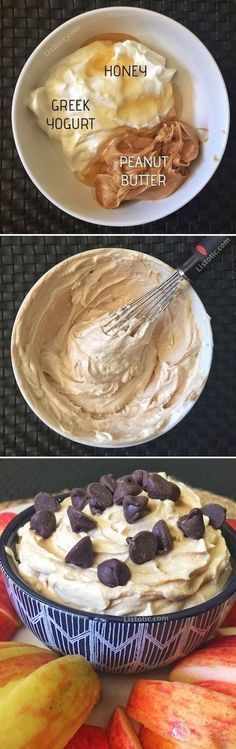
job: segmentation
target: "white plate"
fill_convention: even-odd
[[[15,142],[21,160],[29,176],[41,192],[55,205],[74,217],[93,223],[108,226],[136,226],[160,219],[181,208],[202,190],[216,170],[223,155],[227,141],[229,128],[229,104],[226,88],[220,71],[214,59],[200,40],[187,29],[172,19],[156,12],[134,7],[111,7],[92,11],[75,17],[60,26],[42,41],[27,61],[19,77],[14,94],[12,110],[12,123]],[[39,85],[50,67],[77,48],[87,39],[112,30],[133,35],[166,57],[168,66],[177,69],[176,82],[183,100],[182,119],[198,128],[207,128],[208,140],[202,144],[201,155],[191,169],[190,177],[173,195],[161,201],[136,201],[124,204],[117,209],[107,210],[99,206],[90,188],[80,183],[69,169],[50,138],[38,127],[32,114],[26,106],[30,92]]]

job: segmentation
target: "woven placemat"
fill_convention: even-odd
[[[90,448],[66,440],[44,426],[26,405],[16,385],[12,371],[10,356],[10,335],[15,315],[25,295],[42,274],[56,263],[76,252],[102,246],[117,246],[146,251],[175,266],[188,256],[193,245],[194,238],[162,237],[151,236],[147,237],[104,237],[99,242],[97,237],[32,237],[28,236],[18,237],[3,236],[1,240],[0,271],[3,283],[1,290],[2,343],[0,349],[0,393],[2,420],[0,432],[0,455],[55,456],[90,456],[114,455],[114,451]],[[204,391],[197,403],[181,424],[159,439],[134,448],[115,450],[116,455],[172,456],[215,455],[232,456],[236,454],[235,412],[236,404],[235,371],[236,345],[235,332],[236,315],[235,308],[236,286],[235,244],[220,255],[194,284],[211,318],[215,343],[212,369]]]
[[[1,166],[3,189],[1,228],[4,233],[58,233],[89,232],[94,231],[93,225],[72,218],[62,212],[46,200],[33,185],[22,166],[15,149],[11,133],[10,112],[13,91],[19,74],[27,58],[45,36],[66,20],[82,12],[102,7],[117,6],[128,3],[103,0],[98,2],[91,0],[11,0],[1,0],[2,12],[3,63],[3,85],[1,107]],[[235,194],[234,190],[236,159],[236,95],[235,64],[236,6],[235,0],[190,0],[182,2],[171,0],[162,0],[158,2],[140,2],[136,0],[135,6],[158,11],[178,21],[195,33],[208,48],[215,58],[220,67],[227,86],[230,98],[232,127],[228,146],[221,164],[207,187],[184,208],[157,223],[138,228],[139,233],[151,232],[182,233],[232,233],[236,232]],[[95,227],[95,231],[106,233],[106,227]],[[126,234],[136,229],[132,227],[125,230]],[[124,233],[123,228],[115,232]]]

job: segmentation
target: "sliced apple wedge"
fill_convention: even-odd
[[[85,658],[78,656],[66,656],[61,658],[57,658],[39,668],[15,684],[13,688],[0,701],[0,745],[1,749],[48,749],[64,749],[69,741],[79,729],[100,697],[101,691],[101,686],[99,678]]]
[[[104,729],[100,727],[87,725],[83,725],[75,735],[69,742],[64,749],[109,749],[107,738]]]
[[[191,749],[190,744],[185,742],[184,743],[179,741],[166,739],[159,735],[159,736],[143,726],[142,725],[139,736],[143,749]]]
[[[183,742],[178,740],[172,739],[166,739],[161,736],[154,733],[142,725],[139,736],[143,749],[192,749],[193,745],[191,741]],[[219,744],[214,741],[210,741],[208,740],[206,746],[205,744],[205,749],[219,749]]]
[[[0,602],[0,640],[10,640],[14,635],[17,629],[19,628],[20,624],[16,622],[15,616],[14,616],[4,607],[2,607]]]
[[[10,523],[11,520],[16,517],[16,513],[15,513],[8,511],[3,511],[1,512],[0,513],[0,535],[1,535],[6,526]]]
[[[14,635],[17,630],[22,624],[22,623],[12,604],[7,591],[4,580],[3,574],[0,570],[0,640],[10,640]]]
[[[142,749],[140,742],[136,733],[123,707],[117,706],[114,711],[111,717],[107,727],[107,733],[109,745],[110,749]]]
[[[176,740],[178,748],[178,741],[189,742],[190,749],[216,749],[236,749],[236,698],[199,686],[177,682],[140,680],[136,682],[131,691],[127,707],[128,714],[135,720],[141,723],[155,733],[166,739]]]
[[[236,518],[228,518],[227,516],[227,522],[232,528],[232,529],[236,531]]]
[[[221,681],[216,681],[210,680],[204,681],[205,680],[201,681],[193,682],[200,686],[220,692],[224,694],[226,694],[231,695],[236,697],[236,683],[234,684],[229,683]]]
[[[224,626],[217,631],[217,635],[223,637],[236,637],[236,626],[233,627],[229,626],[226,627]]]
[[[229,694],[235,694],[235,690],[227,689],[227,685],[232,685],[236,688],[236,637],[227,637],[217,637],[206,646],[184,658],[173,668],[169,676],[170,681],[186,682],[192,684],[196,683],[202,685],[207,682],[206,686],[215,690]],[[215,686],[210,687],[211,681]]]
[[[49,651],[42,651],[40,654],[40,648],[38,648],[38,653],[34,652],[29,654],[21,654],[15,655],[15,648],[13,651],[9,650],[9,658],[1,662],[0,672],[0,700],[2,695],[1,691],[1,687],[14,680],[15,681],[22,678],[35,671],[36,669],[53,660],[58,656]]]
[[[3,574],[0,570],[0,607],[3,607],[7,609],[12,616],[16,621],[16,625],[21,624],[21,622],[18,615],[15,610],[12,604],[7,591]]]
[[[236,602],[235,602],[229,612],[226,618],[223,623],[223,627],[236,627]]]
[[[10,657],[13,657],[13,651],[14,653],[14,657],[17,657],[17,655],[24,655],[24,654],[28,655],[32,653],[44,653],[53,652],[46,648],[47,647],[42,647],[31,644],[23,643],[19,641],[2,641],[0,644],[0,668],[1,666],[1,662]]]

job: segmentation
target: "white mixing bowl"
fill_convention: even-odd
[[[201,41],[187,29],[172,19],[153,11],[132,7],[111,7],[88,12],[74,18],[61,25],[42,41],[27,61],[19,77],[15,90],[12,109],[12,121],[15,143],[21,160],[29,176],[40,191],[55,205],[72,216],[94,224],[109,226],[129,226],[149,223],[161,219],[182,207],[198,194],[211,178],[218,166],[225,150],[229,128],[229,104],[225,84],[216,62]],[[57,150],[54,142],[38,126],[27,105],[30,92],[38,86],[52,65],[81,46],[83,42],[94,36],[112,31],[134,36],[166,57],[168,66],[178,69],[175,79],[183,101],[182,119],[198,128],[206,128],[206,138],[201,147],[201,155],[192,165],[190,175],[184,184],[168,198],[158,201],[135,201],[126,203],[115,209],[105,209],[98,204],[91,188],[79,182]]]
[[[12,366],[18,386],[25,400],[36,415],[40,419],[49,427],[64,437],[76,442],[98,448],[120,448],[129,447],[153,440],[171,429],[181,421],[193,407],[204,387],[211,367],[213,348],[213,343],[210,319],[198,295],[190,285],[188,291],[190,298],[193,315],[197,321],[201,343],[199,358],[199,372],[201,372],[201,389],[193,396],[181,407],[177,405],[169,419],[168,425],[160,431],[158,429],[145,439],[139,439],[108,440],[103,442],[97,441],[91,436],[91,440],[77,437],[57,428],[47,417],[47,406],[42,398],[39,410],[37,395],[34,401],[33,395],[29,396],[25,379],[22,375],[21,356],[18,343],[19,335],[18,331],[24,324],[24,312],[34,300],[36,295],[40,294],[40,287],[45,288],[45,278],[49,281],[53,274],[60,268],[60,274],[68,274],[67,266],[70,262],[81,255],[75,255],[66,259],[52,268],[38,280],[26,296],[19,309],[13,326],[11,346]],[[159,259],[142,253],[153,270],[161,270],[163,280],[169,276],[170,267]],[[104,252],[104,248],[85,251],[82,257],[91,256],[100,252]],[[140,253],[134,250],[119,249],[119,252],[128,252],[140,256]],[[112,249],[117,252],[117,247]]]

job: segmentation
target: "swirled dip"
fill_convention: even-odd
[[[89,533],[72,531],[69,517],[67,511],[71,504],[71,496],[64,500],[55,515],[56,527],[50,538],[44,539],[27,524],[19,529],[19,542],[17,546],[17,564],[19,574],[31,587],[47,597],[87,611],[99,613],[105,612],[118,615],[133,614],[145,615],[166,613],[181,610],[206,601],[222,589],[231,571],[229,553],[220,529],[216,530],[211,524],[207,515],[203,515],[203,530],[201,538],[185,537],[178,525],[179,518],[194,508],[201,508],[201,502],[197,493],[179,481],[176,483],[181,493],[177,501],[149,498],[143,516],[135,522],[127,522],[122,504],[113,504],[94,516],[88,503],[83,509],[84,514],[96,521],[95,526]],[[151,531],[160,519],[167,524],[172,538],[172,549],[166,553],[157,554],[149,561],[142,564],[133,562],[130,557],[127,539],[143,531]],[[115,557],[128,567],[130,574],[128,582],[110,587],[98,579],[98,564]],[[86,568],[66,563],[65,558],[73,547],[82,539],[89,536],[91,540],[93,549],[93,558],[92,565]],[[140,488],[140,496],[147,495],[147,491]]]
[[[12,354],[14,365],[18,373],[18,381],[32,407],[45,421],[68,437],[101,443],[145,441],[166,429],[175,415],[181,414],[185,405],[195,400],[203,385],[206,375],[201,371],[200,356],[204,333],[200,333],[192,308],[188,284],[184,281],[172,304],[158,321],[145,321],[135,329],[134,322],[118,337],[109,337],[102,331],[101,320],[111,311],[136,298],[170,275],[171,269],[139,252],[116,249],[90,251],[72,257],[56,266],[43,276],[26,298],[17,316],[12,337]]]

